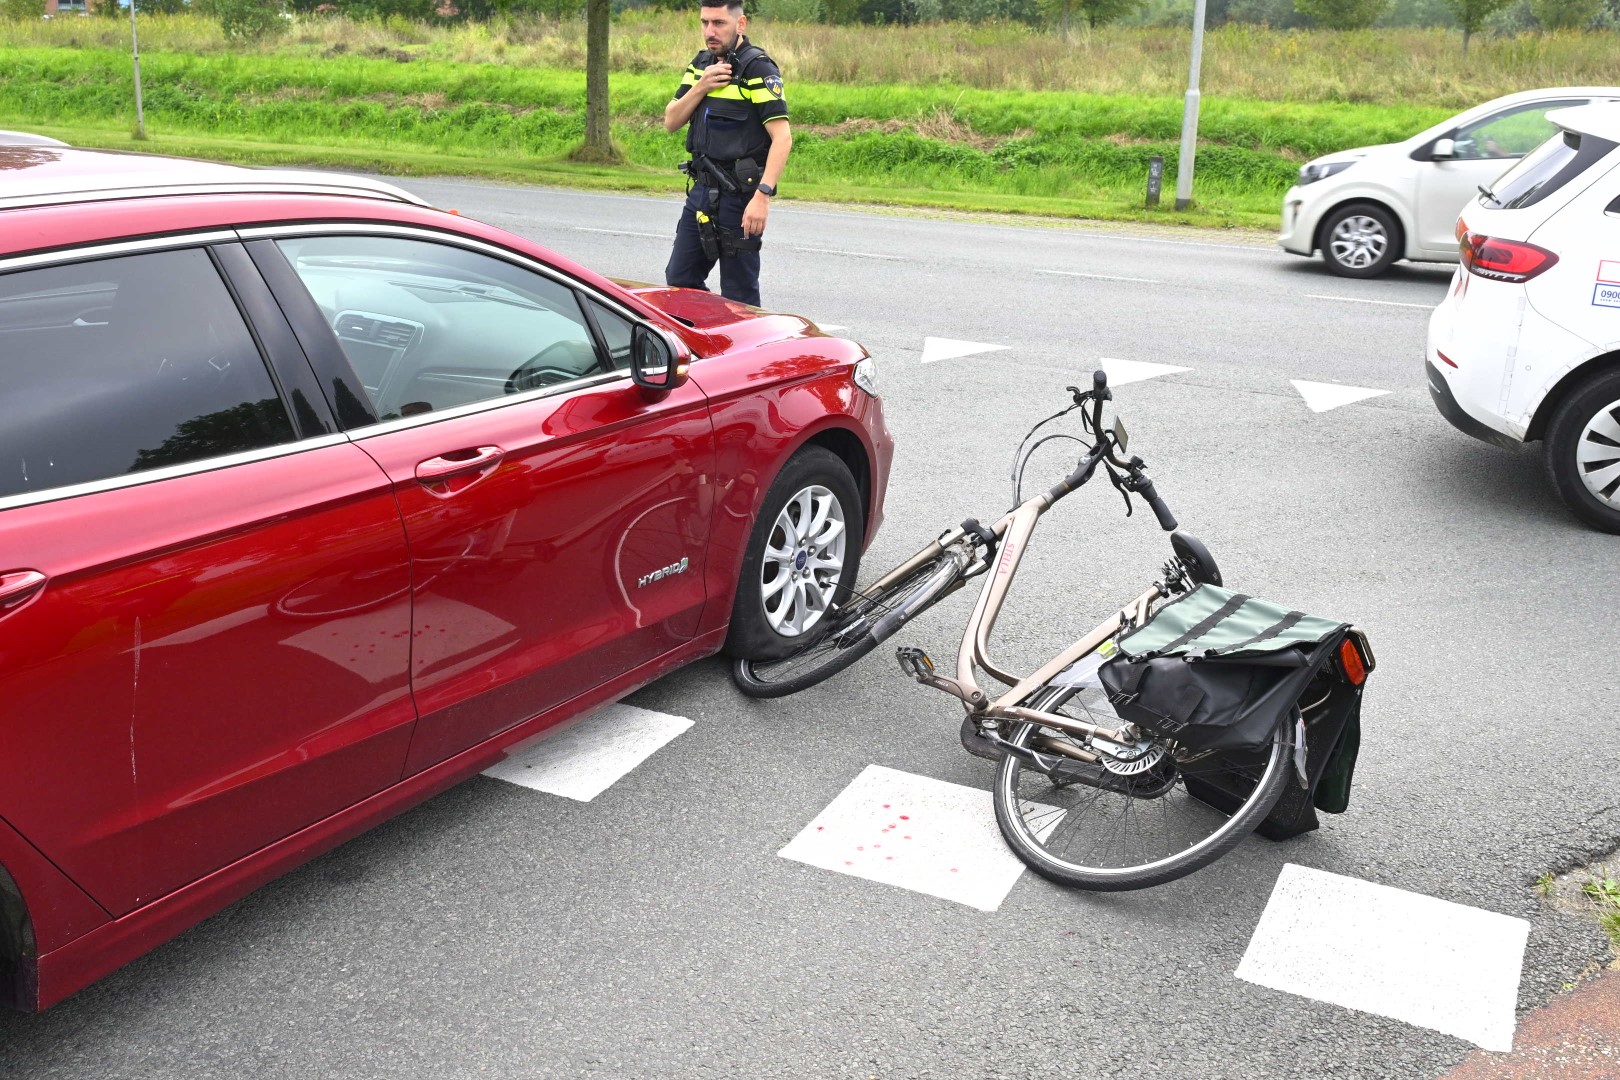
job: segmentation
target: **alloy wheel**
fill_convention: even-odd
[[[797,638],[814,628],[833,605],[845,566],[846,525],[844,508],[835,494],[824,486],[814,485],[804,488],[788,500],[776,520],[768,538],[761,566],[761,599],[765,616],[771,628],[784,638]]]
[[[1375,219],[1365,214],[1348,215],[1334,227],[1330,236],[1329,247],[1333,257],[1339,264],[1352,269],[1365,269],[1383,258],[1389,243],[1389,237],[1383,225]]]
[[[1614,401],[1596,411],[1582,431],[1576,447],[1577,471],[1583,484],[1592,495],[1608,507],[1620,510],[1620,401]]]

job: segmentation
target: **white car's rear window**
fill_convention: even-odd
[[[1486,208],[1517,209],[1534,205],[1552,194],[1617,148],[1616,143],[1587,134],[1564,131],[1543,143],[1500,178],[1490,191],[1482,191],[1481,202]]]

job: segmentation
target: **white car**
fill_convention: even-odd
[[[1284,197],[1280,245],[1287,251],[1308,256],[1319,249],[1330,271],[1343,276],[1365,278],[1381,275],[1399,258],[1432,262],[1455,262],[1459,256],[1453,230],[1457,216],[1483,186],[1489,187],[1512,163],[1553,134],[1554,126],[1544,118],[1549,110],[1603,100],[1620,100],[1620,86],[1541,89],[1508,95],[1468,110],[1403,142],[1348,150],[1314,159],[1301,168],[1298,182]]]
[[[1579,518],[1600,529],[1620,533],[1620,102],[1557,110],[1548,116],[1561,131],[1532,152],[1465,208],[1454,229],[1462,264],[1445,299],[1431,315],[1426,360],[1431,395],[1440,412],[1463,432],[1508,448],[1544,439],[1547,467],[1561,497]]]

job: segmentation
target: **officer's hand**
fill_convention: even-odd
[[[745,209],[742,219],[742,230],[745,237],[749,238],[762,235],[765,230],[769,207],[770,198],[757,191]]]
[[[705,95],[726,85],[730,82],[732,73],[732,66],[725,62],[718,62],[707,67],[696,84],[696,90]]]

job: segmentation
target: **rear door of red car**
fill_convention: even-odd
[[[420,719],[407,771],[426,767],[676,648],[696,634],[703,603],[714,444],[706,399],[694,384],[651,398],[627,378],[632,313],[543,265],[481,242],[382,226],[366,232],[311,229],[255,231],[249,247],[337,397],[350,402],[349,432],[393,479],[409,540],[413,567],[412,684]]]
[[[122,914],[383,789],[401,777],[415,718],[408,683],[409,565],[403,529],[390,483],[374,461],[342,435],[287,324],[242,247],[223,234],[123,244],[111,249],[0,263],[0,814],[113,914]]]

